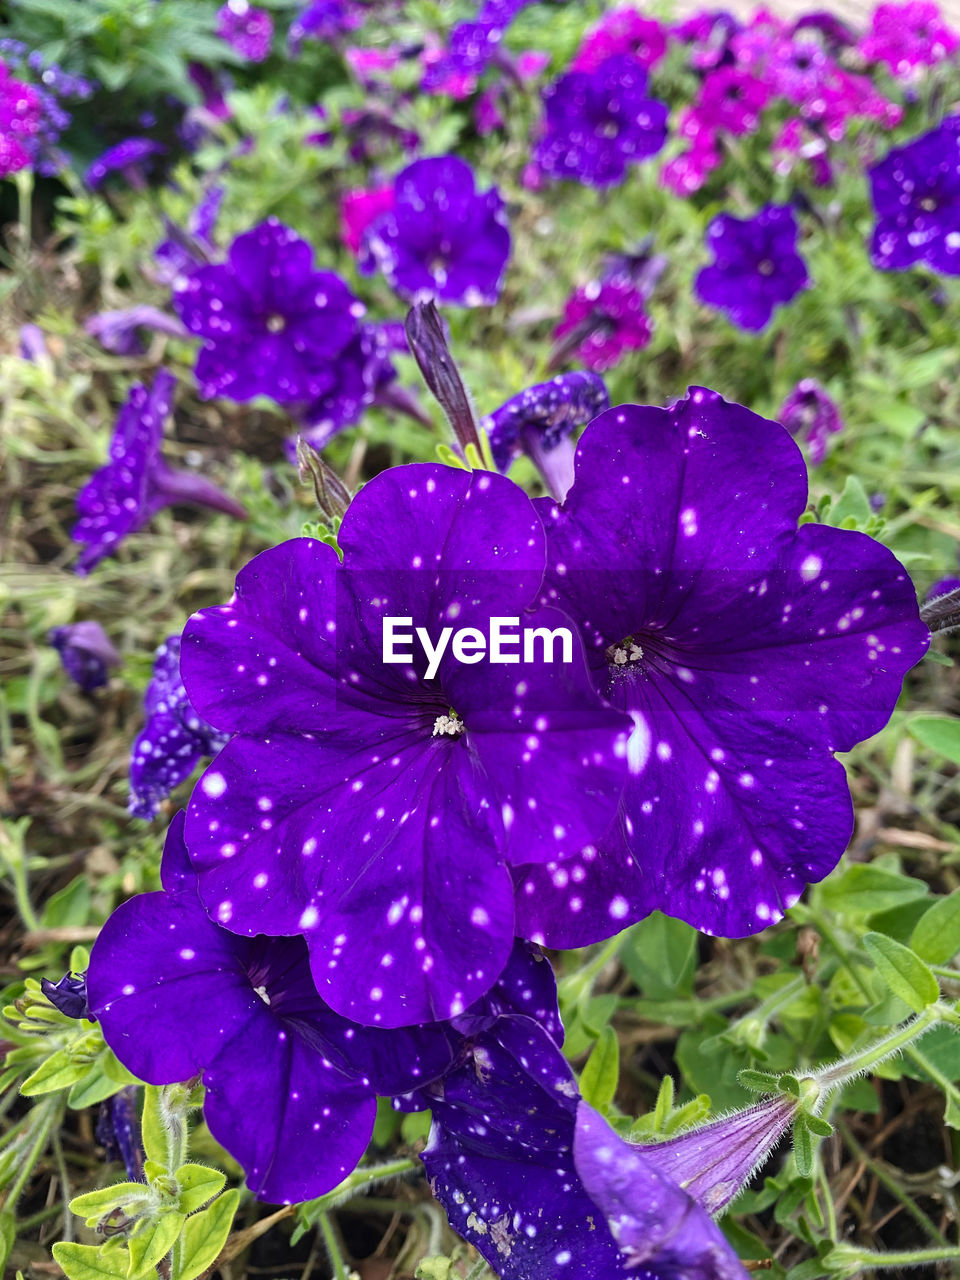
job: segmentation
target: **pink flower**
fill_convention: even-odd
[[[394,187],[390,185],[382,187],[367,189],[357,189],[345,193],[340,201],[341,232],[344,243],[355,255],[359,252],[365,231],[378,218],[394,208]]]
[[[938,6],[928,0],[909,0],[905,4],[887,3],[879,4],[873,14],[870,31],[860,41],[859,50],[868,61],[885,63],[893,75],[904,80],[915,79],[923,66],[931,66],[951,56],[960,44],[957,33],[944,22]]]
[[[651,69],[665,55],[667,44],[667,33],[657,20],[645,17],[633,8],[612,9],[585,35],[579,50],[570,67],[572,71],[594,71],[609,57],[625,54],[635,57],[645,69]]]

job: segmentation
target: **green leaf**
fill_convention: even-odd
[[[69,1207],[71,1212],[86,1219],[100,1217],[115,1207],[126,1205],[132,1201],[149,1199],[150,1191],[146,1184],[134,1182],[123,1182],[80,1195],[71,1200]]]
[[[960,950],[960,888],[948,896],[940,898],[925,912],[914,928],[910,941],[911,948],[923,960],[930,964],[947,964]]]
[[[806,1117],[801,1113],[796,1119],[793,1130],[794,1144],[794,1151],[798,1173],[804,1178],[812,1177],[815,1163],[815,1146],[812,1134],[806,1123]]]
[[[128,1280],[135,1280],[153,1270],[172,1248],[179,1237],[186,1220],[185,1214],[174,1211],[164,1213],[147,1224],[129,1240],[129,1259]]]
[[[609,1109],[616,1091],[619,1075],[619,1042],[615,1030],[609,1025],[604,1028],[593,1049],[580,1077],[581,1092],[585,1100],[599,1111],[604,1112]]]
[[[772,1093],[777,1091],[779,1078],[776,1074],[745,1068],[738,1073],[737,1081],[743,1088],[755,1093]]]
[[[960,764],[960,718],[929,715],[915,716],[907,723],[906,728],[920,743],[953,763]]]
[[[930,891],[923,881],[870,864],[858,863],[848,867],[840,874],[825,881],[820,889],[824,905],[843,916],[869,914],[898,906],[910,899],[923,897]]]
[[[668,1074],[662,1078],[656,1101],[653,1116],[653,1128],[655,1133],[662,1133],[665,1129],[673,1107],[674,1095],[674,1084],[672,1076]]]
[[[107,1250],[102,1247],[82,1245],[69,1242],[60,1242],[53,1245],[52,1256],[70,1280],[125,1280],[127,1274],[128,1254],[126,1250]]]
[[[821,1117],[810,1113],[804,1113],[804,1119],[806,1125],[814,1135],[823,1138],[831,1136],[834,1131],[832,1125],[827,1121]]]
[[[147,1085],[144,1092],[144,1103],[141,1121],[142,1142],[146,1159],[166,1166],[168,1158],[166,1131],[161,1117],[160,1100],[160,1087]]]
[[[845,520],[851,519],[855,527],[861,527],[869,523],[874,515],[865,489],[861,481],[855,475],[848,475],[843,491],[829,511],[829,523],[834,526],[841,526]]]
[[[89,1070],[89,1064],[76,1061],[67,1049],[60,1049],[44,1061],[23,1083],[20,1089],[21,1094],[30,1097],[52,1092],[69,1087],[85,1076]]]
[[[14,1216],[9,1210],[5,1210],[0,1213],[0,1276],[5,1274],[7,1261],[12,1251],[16,1236],[16,1225]]]
[[[685,923],[656,911],[630,931],[619,953],[619,958],[646,998],[664,999],[691,994],[697,954],[697,932]]]
[[[182,1213],[191,1213],[199,1209],[220,1192],[226,1184],[226,1175],[217,1170],[193,1163],[189,1163],[180,1167],[174,1175],[180,1187],[178,1207]]]
[[[184,1226],[181,1248],[181,1262],[178,1280],[193,1280],[212,1265],[221,1252],[229,1234],[239,1199],[239,1190],[231,1189],[223,1194],[206,1209],[188,1218]]]
[[[867,933],[862,940],[881,977],[893,993],[917,1013],[937,1001],[940,995],[939,985],[935,976],[929,968],[913,951],[885,935],[877,933]]]

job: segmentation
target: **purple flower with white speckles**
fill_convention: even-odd
[[[108,555],[113,553],[123,538],[141,528],[162,508],[180,503],[207,507],[243,519],[247,517],[243,507],[202,476],[170,468],[161,455],[164,422],[171,410],[176,379],[166,371],[158,370],[151,388],[135,383],[119,415],[111,442],[109,463],[96,472],[77,495],[76,503],[79,519],[71,534],[74,541],[85,545],[77,563],[75,571],[83,576]]]
[[[144,698],[145,724],[133,745],[130,762],[130,795],[128,810],[134,816],[151,820],[174,789],[187,779],[201,760],[214,755],[226,745],[230,735],[217,731],[198,715],[188,699],[180,673],[181,639],[177,634],[167,638],[156,650],[153,673]]]
[[[944,274],[960,275],[960,116],[946,117],[938,127],[903,145],[892,149],[883,160],[868,170],[876,221],[871,243],[871,255],[874,265],[883,270],[903,270],[921,262]]]
[[[318,995],[311,980],[306,947],[301,938],[240,937],[214,924],[202,908],[184,845],[182,812],[171,822],[161,865],[163,892],[142,894],[121,905],[105,924],[93,948],[87,978],[91,1012],[120,1061],[148,1084],[170,1084],[203,1075],[204,1115],[213,1136],[244,1166],[248,1187],[261,1199],[288,1204],[327,1193],[352,1171],[369,1143],[376,1115],[376,1094],[399,1092],[440,1073],[451,1060],[451,1031],[443,1026],[389,1032],[359,1027],[334,1014]]]
[[[154,158],[166,151],[163,145],[147,138],[133,137],[111,147],[100,155],[86,170],[86,183],[93,188],[101,186],[111,174],[121,173],[131,185],[142,186],[144,173]]]
[[[577,371],[559,375],[547,382],[534,385],[517,394],[483,419],[481,425],[487,432],[493,458],[500,472],[505,473],[518,455],[525,452],[536,464],[553,496],[561,501],[573,480],[573,445],[570,434],[610,406],[609,394],[603,380],[595,373]]]
[[[375,219],[364,234],[362,268],[370,271],[379,268],[399,295],[414,301],[435,300],[458,305],[476,306],[493,304],[499,295],[512,244],[503,201],[496,187],[479,193],[470,165],[454,155],[417,160],[399,173],[394,181],[394,206]]]
[[[263,394],[285,404],[312,400],[330,393],[337,383],[335,363],[358,334],[364,307],[338,274],[314,269],[312,246],[273,218],[234,239],[225,262],[198,267],[174,287],[174,306],[189,331],[203,339],[195,370],[202,397],[225,396],[243,402]]]
[[[422,1158],[432,1189],[455,1229],[481,1253],[502,1280],[554,1280],[639,1275],[657,1280],[683,1275],[701,1280],[745,1280],[746,1272],[703,1207],[656,1163],[657,1147],[640,1148],[623,1142],[580,1098],[570,1068],[549,1034],[531,1018],[507,1014],[466,1042],[452,1071],[400,1104],[430,1107],[433,1127]]]
[[[48,634],[48,641],[59,652],[63,666],[69,676],[85,693],[107,685],[110,668],[120,665],[119,655],[99,623],[91,620],[52,628]]]
[[[199,782],[188,809],[187,840],[205,904],[216,918],[238,932],[306,935],[317,989],[339,1013],[389,1027],[456,1015],[495,982],[515,936],[509,864],[572,854],[609,825],[624,783],[624,717],[596,698],[572,628],[564,661],[544,662],[539,641],[533,654],[516,646],[517,664],[494,664],[475,649],[461,662],[459,643],[429,661],[425,643],[466,627],[489,629],[491,617],[524,619],[525,629],[563,627],[563,614],[535,607],[546,555],[543,531],[532,502],[517,486],[496,474],[414,464],[380,473],[354,497],[337,535],[344,563],[327,544],[300,538],[260,554],[240,573],[232,602],[194,615],[184,632],[183,673],[188,695],[199,712],[234,738]],[[384,618],[402,619],[390,645]]]
[[[218,12],[217,34],[244,58],[256,62],[264,61],[270,54],[273,32],[273,20],[268,12],[252,7],[248,0],[228,0]]]
[[[543,173],[555,179],[572,179],[597,187],[617,185],[625,179],[628,166],[658,153],[666,142],[668,106],[648,96],[646,73],[634,57],[622,54],[609,58],[593,72],[570,71],[544,90],[545,117],[533,158]]]
[[[852,830],[852,809],[844,768],[833,756],[882,729],[894,707],[905,672],[922,657],[930,640],[908,574],[889,551],[862,533],[797,522],[807,503],[806,471],[799,450],[783,427],[696,387],[669,409],[623,406],[595,418],[578,442],[576,480],[563,506],[545,514],[549,562],[545,599],[579,620],[598,690],[632,718],[627,783],[618,820],[603,840],[580,855],[526,871],[517,878],[519,933],[552,946],[581,946],[660,909],[705,931],[729,937],[750,934],[779,919],[808,882],[819,880],[837,864]]]
[[[700,300],[723,311],[734,325],[747,330],[762,330],[770,320],[776,306],[787,303],[810,284],[805,264],[797,249],[798,228],[792,207],[766,205],[752,218],[740,219],[726,213],[718,214],[709,224],[706,233],[706,245],[714,253],[714,262],[700,270],[695,280],[695,292]]]
[[[811,463],[819,466],[826,456],[827,442],[830,435],[842,432],[844,425],[838,406],[816,379],[806,378],[797,383],[778,411],[777,418],[793,436],[803,436],[808,446]]]

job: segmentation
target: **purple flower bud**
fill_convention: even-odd
[[[842,432],[844,424],[837,405],[818,381],[812,378],[806,378],[798,382],[781,406],[777,416],[782,425],[794,436],[803,436],[809,448],[810,461],[814,465],[820,465],[825,459],[828,435]]]
[[[85,976],[68,973],[55,983],[48,979],[41,977],[41,989],[49,1001],[64,1015],[72,1019],[80,1019],[89,1018],[89,1012]]]
[[[95,1134],[97,1141],[104,1146],[106,1159],[110,1161],[122,1161],[130,1181],[143,1181],[143,1168],[144,1156],[139,1118],[137,1111],[137,1086],[131,1084],[101,1103]]]
[[[430,390],[442,407],[451,425],[456,439],[462,450],[472,444],[480,454],[480,443],[475,413],[462,379],[448,347],[444,324],[434,302],[416,303],[407,315],[405,329],[410,349]]]
[[[603,380],[596,373],[577,371],[559,375],[548,382],[534,385],[513,397],[485,418],[481,424],[487,432],[494,460],[500,473],[506,473],[515,457],[522,452],[530,456],[537,466],[552,495],[561,502],[573,481],[573,444],[570,434],[610,406],[610,398]]]
[[[120,657],[99,623],[95,621],[83,621],[54,628],[48,634],[48,642],[59,651],[65,671],[85,693],[103,686],[107,683],[110,668],[120,664]]]
[[[152,158],[164,152],[165,146],[146,138],[134,137],[125,140],[102,153],[88,168],[86,174],[87,184],[93,188],[99,188],[111,173],[121,172],[130,184],[138,187],[144,185],[144,172]]]
[[[37,325],[29,323],[21,326],[19,337],[19,353],[23,359],[36,362],[49,355],[44,332]]]
[[[178,319],[152,305],[143,304],[132,307],[101,312],[84,321],[84,329],[97,339],[106,350],[121,355],[143,354],[144,346],[137,332],[138,328],[146,328],[180,338],[189,338],[189,333]]]

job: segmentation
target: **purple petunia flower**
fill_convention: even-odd
[[[336,385],[335,363],[359,332],[359,320],[365,309],[343,280],[333,272],[314,270],[312,246],[273,218],[234,239],[225,262],[198,267],[174,286],[174,306],[189,331],[205,340],[198,355],[195,372],[203,398],[224,395],[241,402],[264,394],[283,404],[306,402],[326,394]]]
[[[227,743],[230,735],[217,731],[198,715],[188,699],[180,673],[181,637],[172,634],[156,650],[152,677],[144,696],[145,725],[134,742],[130,760],[130,794],[128,810],[134,816],[151,821],[172,791],[189,777],[201,760],[217,754]]]
[[[474,174],[467,163],[454,155],[417,160],[400,172],[394,182],[394,205],[371,223],[364,236],[361,268],[370,271],[379,268],[400,296],[415,301],[435,300],[458,305],[492,305],[499,295],[512,244],[503,201],[496,187],[482,193],[476,190]]]
[[[729,46],[731,39],[743,29],[739,20],[726,10],[704,10],[673,27],[670,34],[677,40],[689,46],[688,60],[691,67],[698,71],[708,71],[734,58]]]
[[[944,21],[939,7],[928,0],[908,0],[907,3],[882,3],[872,13],[870,30],[860,40],[859,51],[867,61],[883,62],[896,78],[906,81],[916,80],[923,70],[952,56],[960,46],[960,36]]]
[[[906,671],[922,657],[929,642],[909,576],[890,552],[862,533],[797,522],[808,500],[803,456],[784,428],[696,387],[669,409],[623,406],[601,415],[584,431],[577,449],[576,480],[564,504],[545,516],[548,541],[547,599],[577,618],[585,637],[597,689],[634,719],[627,759],[630,773],[618,821],[602,841],[573,858],[530,869],[518,877],[518,934],[562,948],[596,941],[659,908],[707,932],[729,937],[747,935],[780,918],[808,882],[819,880],[835,866],[852,830],[852,809],[844,768],[833,756],[882,729],[892,711]]]
[[[480,425],[487,431],[493,459],[501,473],[506,473],[515,457],[524,452],[533,460],[553,497],[562,500],[573,481],[573,444],[570,434],[610,406],[609,394],[603,380],[595,373],[577,371],[559,375],[547,382],[534,385],[514,396],[483,419]]]
[[[98,188],[112,173],[121,173],[132,186],[143,186],[143,173],[153,158],[165,151],[165,147],[161,144],[146,138],[134,137],[125,140],[102,153],[86,170],[86,183],[93,188]]]
[[[187,839],[204,902],[214,917],[238,932],[305,933],[318,990],[339,1013],[385,1027],[454,1016],[495,982],[515,936],[509,864],[565,857],[600,835],[612,818],[625,777],[623,714],[603,705],[592,689],[573,630],[551,661],[544,662],[545,631],[530,652],[514,635],[507,662],[493,663],[478,650],[433,647],[455,630],[472,639],[495,618],[523,620],[525,629],[564,627],[563,615],[535,608],[544,564],[543,531],[532,502],[517,486],[495,474],[414,463],[378,474],[354,497],[337,535],[344,563],[330,546],[306,538],[261,553],[240,573],[232,602],[194,615],[184,632],[183,673],[188,695],[200,714],[234,738],[199,782],[188,810]]]
[[[532,1018],[507,1014],[468,1040],[450,1072],[399,1105],[429,1107],[433,1118],[429,1142],[421,1157],[433,1190],[456,1230],[480,1252],[502,1280],[552,1280],[641,1275],[650,1279],[687,1276],[703,1280],[745,1280],[746,1271],[697,1199],[657,1164],[658,1147],[638,1147],[625,1143],[579,1097],[570,1068],[549,1034]]]
[[[934,129],[903,145],[892,149],[883,160],[868,170],[874,207],[877,219],[871,242],[871,257],[875,266],[883,270],[903,270],[921,262],[944,274],[960,274],[960,116],[950,116]]]
[[[72,532],[72,540],[85,545],[76,566],[76,573],[85,575],[106,556],[113,553],[123,538],[141,528],[162,508],[180,503],[207,507],[244,520],[247,514],[241,505],[199,474],[171,469],[160,454],[164,422],[171,410],[176,379],[163,369],[157,371],[150,391],[143,384],[134,384],[119,414],[110,446],[110,461],[96,472],[77,495],[76,503],[79,519]]]
[[[798,382],[777,413],[777,419],[794,437],[802,435],[808,445],[811,463],[816,466],[821,464],[826,456],[827,442],[830,435],[842,432],[844,425],[838,406],[816,379],[806,378]]]
[[[666,142],[668,109],[664,103],[648,97],[646,72],[631,55],[617,55],[606,60],[594,72],[570,71],[544,90],[545,113],[541,135],[533,156],[542,173],[554,179],[572,179],[602,188],[623,182],[628,166],[658,153]]]
[[[256,62],[264,61],[270,54],[273,35],[273,19],[267,11],[252,7],[248,0],[228,0],[218,11],[217,34],[245,59]]]
[[[575,291],[566,303],[563,319],[553,332],[563,352],[570,351],[593,371],[602,372],[613,367],[630,351],[643,349],[650,341],[654,327],[645,306],[649,290],[645,282],[635,281],[627,272],[615,272],[607,278],[593,281]]]
[[[59,652],[64,669],[73,681],[87,693],[106,685],[109,677],[109,668],[120,665],[120,657],[99,623],[95,621],[83,621],[50,629],[47,640]]]
[[[248,1187],[261,1199],[286,1203],[308,1199],[329,1191],[354,1169],[372,1136],[377,1095],[403,1091],[442,1072],[452,1059],[450,1030],[442,1026],[390,1032],[359,1027],[333,1013],[315,991],[302,938],[241,937],[213,924],[202,907],[183,841],[183,813],[169,827],[161,869],[163,892],[141,894],[119,906],[104,926],[92,950],[87,980],[91,1012],[120,1061],[146,1083],[167,1085],[203,1074],[205,1118],[213,1136],[244,1166]]]
[[[308,0],[291,25],[288,34],[288,50],[294,56],[299,53],[304,39],[309,38],[326,41],[334,41],[347,32],[355,29],[363,24],[364,16],[362,7],[353,0]]]
[[[798,228],[792,207],[769,204],[751,218],[741,219],[725,213],[718,214],[706,228],[706,243],[714,255],[714,262],[700,270],[695,279],[695,291],[700,300],[725,312],[732,323],[745,330],[761,330],[769,321],[776,306],[788,302],[810,284],[804,261],[797,250]]]

